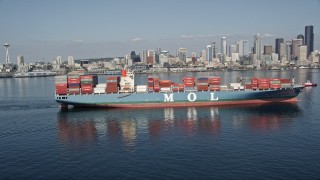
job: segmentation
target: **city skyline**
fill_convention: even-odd
[[[141,1],[135,2],[123,0],[119,1],[62,1],[44,2],[39,0],[21,1],[13,0],[0,2],[1,23],[3,27],[0,36],[0,42],[9,44],[11,61],[19,55],[24,55],[26,63],[42,60],[50,62],[57,56],[62,56],[64,60],[73,55],[75,59],[124,56],[132,51],[141,52],[146,49],[154,49],[161,48],[168,51],[173,55],[177,48],[188,48],[188,57],[193,51],[198,54],[213,42],[220,42],[221,37],[227,37],[227,46],[241,40],[247,40],[250,48],[254,46],[254,36],[260,32],[262,45],[274,45],[276,38],[283,38],[285,42],[294,39],[300,34],[305,34],[305,26],[312,25],[314,34],[314,50],[319,50],[320,36],[319,23],[317,17],[320,17],[320,1],[315,0],[306,2],[302,1],[271,1],[262,7],[257,1],[246,0],[239,2],[234,0],[224,1],[211,1],[207,0],[197,1],[156,1]],[[5,63],[5,52],[3,49],[0,53],[0,63]]]

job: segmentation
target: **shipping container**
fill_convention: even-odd
[[[209,91],[220,91],[221,90],[221,86],[219,85],[209,85]]]
[[[289,79],[283,78],[278,79],[280,80],[281,84],[290,84],[293,82]]]
[[[95,87],[93,90],[94,93],[101,94],[106,92],[106,88],[104,87]]]

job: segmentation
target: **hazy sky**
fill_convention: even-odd
[[[249,40],[250,46],[253,46],[253,36],[258,33],[264,35],[262,44],[274,45],[275,38],[282,37],[286,40],[290,40],[300,34],[304,34],[304,26],[309,25],[314,25],[315,49],[320,49],[320,0],[198,0],[63,0],[0,0],[0,22],[1,26],[0,37],[0,44],[9,43],[10,60],[16,63],[17,55],[23,55],[28,63],[42,60],[51,61],[57,56],[62,56],[64,60],[71,55],[78,59],[96,57],[108,57],[123,56],[133,50],[138,53],[145,49],[153,49],[160,48],[174,54],[176,49],[180,47],[186,47],[189,55],[193,51],[198,53],[214,40],[220,47],[220,38],[226,35],[228,46],[240,40]],[[5,55],[5,50],[0,50],[0,63],[4,63]]]

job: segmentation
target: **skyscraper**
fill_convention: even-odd
[[[256,54],[257,60],[263,60],[260,58],[262,58],[261,43],[261,36],[258,32],[258,34],[254,36],[254,54]]]
[[[223,55],[227,55],[227,46],[226,37],[222,37],[221,40],[221,54]]]
[[[312,52],[313,52],[314,41],[313,26],[311,25],[307,26],[305,26],[305,43],[304,43],[307,47],[307,55],[308,57],[311,53]]]
[[[248,41],[246,40],[240,40],[238,46],[238,50],[239,56],[248,56],[249,50]]]
[[[206,61],[208,62],[212,61],[212,45],[207,45],[206,54]]]
[[[221,40],[221,63],[225,63],[227,54],[227,46],[226,37],[222,37]]]
[[[281,43],[284,43],[284,39],[282,38],[279,38],[275,39],[275,53],[277,53],[279,57],[280,60],[280,49]]]
[[[215,42],[213,42],[211,43],[212,51],[212,59],[215,58],[216,58],[216,47]]]
[[[24,64],[24,56],[20,55],[18,56],[17,57],[17,65],[19,66],[23,66]]]
[[[302,45],[303,45],[302,39],[293,39],[292,42],[292,53],[291,51],[293,59],[297,60],[298,56],[299,56],[298,51],[298,47]]]

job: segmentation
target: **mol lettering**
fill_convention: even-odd
[[[173,94],[167,95],[169,94],[164,94],[164,102],[173,102],[174,101],[173,98]]]
[[[218,101],[219,98],[217,96],[215,99],[214,94],[215,93],[210,93],[211,95],[211,99],[209,100],[214,101]]]

